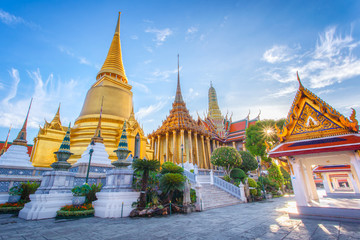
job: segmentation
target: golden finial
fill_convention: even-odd
[[[299,83],[299,88],[303,87],[303,86],[300,79],[298,72],[299,71],[296,72],[297,76],[297,80]]]

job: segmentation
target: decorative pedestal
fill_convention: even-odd
[[[122,217],[128,217],[130,213],[133,209],[131,206],[134,201],[135,203],[141,194],[138,192],[100,192],[96,194],[98,200],[93,203],[95,211],[95,216],[103,218],[117,218],[121,217],[122,202],[123,204],[123,212]]]
[[[74,185],[74,180],[75,174],[67,171],[48,171],[43,174],[43,179],[41,185],[35,193],[35,194],[30,195],[31,202],[27,203],[23,209],[19,212],[19,217],[28,220],[34,220],[50,218],[54,218],[56,215],[56,211],[60,210],[61,207],[67,205],[71,205],[73,197],[71,191]]]
[[[18,145],[11,145],[8,149],[0,158],[0,165],[7,166],[27,167],[35,168],[31,164],[30,160],[30,156],[28,154],[28,149],[26,146]]]
[[[83,163],[89,163],[89,160],[90,154],[89,154],[91,147],[93,150],[91,161],[91,165],[95,164],[106,165],[112,168],[111,161],[109,158],[109,156],[105,149],[105,145],[103,143],[95,142],[94,145],[89,144],[87,148],[84,152],[81,157],[76,163],[76,164]]]
[[[95,216],[103,218],[116,218],[121,217],[121,209],[123,203],[123,212],[122,217],[128,217],[132,209],[131,205],[134,201],[135,203],[141,194],[139,192],[135,192],[131,189],[132,185],[133,174],[133,170],[127,169],[121,169],[117,168],[112,170],[107,173],[106,184],[99,193],[96,193],[98,200],[94,202]]]

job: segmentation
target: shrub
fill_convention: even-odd
[[[284,178],[282,174],[278,165],[274,162],[272,162],[271,166],[267,169],[269,173],[269,179],[273,182],[277,183],[278,186],[281,187],[284,185]]]
[[[258,182],[260,185],[262,191],[262,185],[264,185],[264,190],[265,188],[266,192],[271,192],[276,191],[279,189],[279,185],[276,182],[270,181],[271,180],[267,177],[261,177],[263,176],[259,177]]]
[[[241,157],[239,153],[235,148],[231,147],[221,147],[214,150],[211,156],[211,163],[217,166],[226,168],[225,169],[225,175],[228,175],[234,167],[236,167],[240,166],[242,162]]]
[[[242,159],[242,165],[241,163],[240,167],[246,174],[248,171],[252,171],[257,169],[258,167],[258,163],[254,156],[250,153],[246,151],[239,151],[240,154]]]
[[[261,195],[261,191],[258,191],[257,186],[257,184],[255,180],[251,178],[248,178],[248,181],[249,187],[253,187],[256,189],[250,189],[250,194],[253,196],[259,196]]]
[[[161,174],[172,173],[183,173],[184,169],[182,167],[178,166],[175,164],[171,162],[164,162],[166,163],[162,164]]]
[[[26,201],[24,202],[28,202],[30,201],[30,197],[28,197],[32,194],[34,194],[40,185],[38,182],[31,182],[27,181],[26,183],[21,183],[22,192],[21,196],[21,200]]]
[[[196,193],[197,192],[193,189],[190,189],[190,198],[192,203],[195,203],[197,198]]]
[[[184,185],[186,178],[182,174],[176,173],[167,173],[163,175],[162,175],[160,179],[160,187],[162,191],[166,194],[168,194],[168,201],[171,201],[174,191],[178,190],[179,191],[183,191],[184,189]]]
[[[12,196],[21,195],[23,191],[23,187],[22,189],[21,185],[17,185],[19,186],[13,186],[11,189],[10,187],[9,194],[10,195]]]
[[[60,217],[71,217],[88,216],[92,216],[94,213],[94,209],[92,205],[93,204],[87,203],[89,204],[85,204],[77,206],[71,205],[67,205],[63,207],[58,211],[57,212],[57,216]]]
[[[102,183],[98,183],[100,184],[92,184],[89,191],[86,195],[86,203],[92,203],[92,202],[97,200],[96,193],[96,192],[100,192],[102,188]]]
[[[239,168],[235,168],[231,171],[230,176],[231,178],[236,179],[243,181],[247,176],[245,172],[241,169]]]
[[[282,174],[284,178],[284,183],[286,192],[287,191],[291,191],[293,189],[291,181],[291,177],[289,173],[282,167],[280,169]]]
[[[229,175],[224,175],[223,179],[227,182],[231,182],[232,179],[231,178]]]
[[[90,186],[86,183],[85,184],[80,186],[76,186],[71,190],[73,194],[73,196],[86,196],[91,190]]]

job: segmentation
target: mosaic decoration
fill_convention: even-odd
[[[300,116],[292,132],[292,134],[301,134],[313,132],[330,130],[335,129],[342,128],[336,124],[319,112],[317,111],[307,103],[305,103],[304,107]]]

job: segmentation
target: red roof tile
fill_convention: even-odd
[[[33,147],[32,145],[27,145],[28,150],[28,154],[30,155]],[[0,149],[2,149],[5,143],[6,142],[0,142]],[[13,144],[8,142],[7,149]]]

